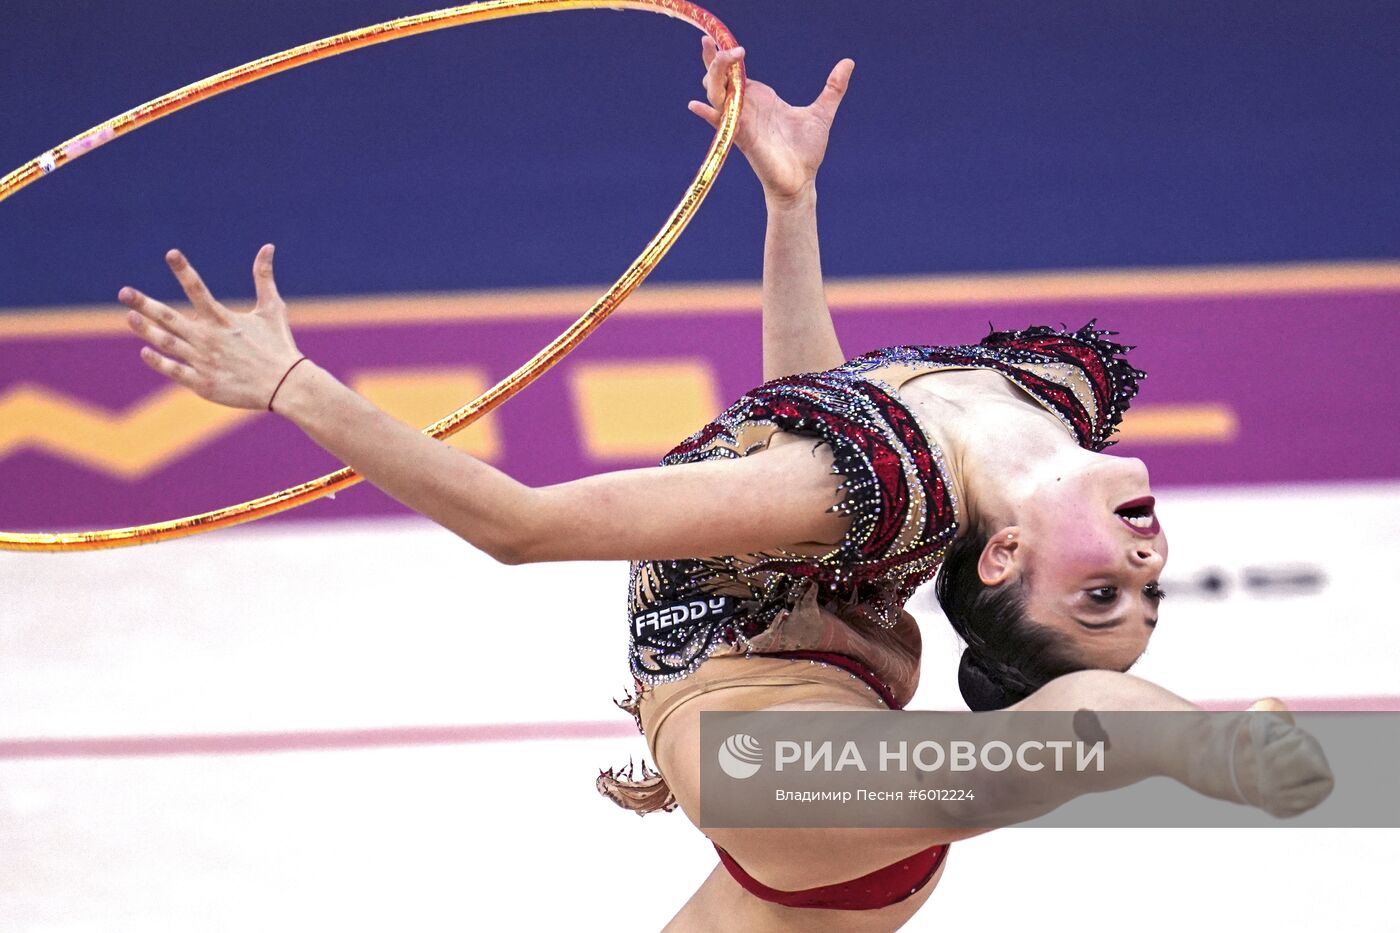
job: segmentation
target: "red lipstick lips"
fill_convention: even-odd
[[[1155,515],[1155,498],[1151,496],[1145,496],[1121,504],[1115,511],[1126,527],[1136,535],[1147,538],[1155,537],[1161,532],[1160,524]],[[1128,518],[1141,518],[1151,516],[1151,521],[1149,525],[1141,527],[1130,522]]]

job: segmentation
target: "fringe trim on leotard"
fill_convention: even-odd
[[[1096,328],[1096,318],[1077,330],[1039,325],[1016,331],[994,331],[981,341],[981,346],[1001,349],[1038,351],[1070,361],[1081,369],[1092,386],[1098,411],[1087,446],[1096,451],[1116,443],[1112,439],[1134,397],[1138,394],[1140,382],[1147,374],[1129,364],[1126,355],[1134,346],[1120,344],[1107,338],[1118,335],[1116,331]]]
[[[634,763],[630,760],[626,768],[601,770],[595,782],[598,792],[623,808],[644,815],[654,812],[669,812],[677,807],[677,801],[659,771],[654,771],[642,760],[638,777]],[[620,699],[614,699],[615,706],[633,716],[639,732],[644,732],[640,713],[643,685],[634,679],[635,692],[628,692]]]
[[[596,781],[597,790],[619,806],[643,816],[653,812],[670,812],[678,806],[676,799],[660,772],[651,770],[643,760],[638,776],[631,761],[624,769],[608,769],[601,771]]]

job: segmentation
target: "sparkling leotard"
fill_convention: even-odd
[[[639,693],[620,704],[637,716],[646,690],[689,677],[709,658],[722,654],[801,657],[854,670],[888,706],[903,708],[917,687],[921,645],[916,620],[903,608],[917,587],[933,577],[958,530],[958,507],[941,453],[897,395],[901,385],[918,376],[949,369],[985,369],[1001,373],[1062,421],[1081,446],[1097,451],[1107,447],[1144,374],[1124,359],[1126,349],[1090,324],[1074,332],[1043,327],[991,333],[975,346],[896,346],[868,353],[827,372],[795,375],[771,381],[744,395],[716,419],[673,449],[661,462],[663,466],[745,456],[766,446],[778,431],[803,436],[830,445],[844,498],[832,510],[851,517],[841,542],[819,555],[777,551],[708,558],[634,562],[629,576],[629,663]],[[599,777],[599,790],[622,806],[641,811],[674,806],[661,777],[643,769],[642,781],[608,770]]]
[[[957,507],[940,453],[896,394],[900,385],[917,376],[945,369],[982,368],[1001,372],[1061,419],[1085,448],[1103,449],[1135,393],[1141,374],[1120,356],[1126,350],[1089,325],[1073,333],[1039,327],[1017,332],[994,332],[975,346],[902,346],[873,351],[832,370],[777,379],[747,393],[718,418],[675,448],[662,460],[662,466],[742,456],[765,446],[777,431],[812,437],[831,446],[845,498],[832,509],[850,516],[850,527],[840,543],[818,557],[777,551],[701,559],[637,562],[630,566],[630,670],[643,686],[686,677],[722,646],[763,651],[753,643],[807,592],[859,631],[895,627],[902,608],[917,587],[935,575],[945,549],[958,532]]]

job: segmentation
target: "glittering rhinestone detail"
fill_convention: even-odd
[[[994,331],[974,346],[895,346],[864,354],[831,371],[776,379],[747,393],[719,417],[673,449],[660,463],[669,465],[743,456],[765,445],[775,429],[815,439],[830,446],[843,497],[831,510],[851,517],[847,533],[829,552],[815,557],[780,551],[699,559],[634,562],[629,573],[629,664],[639,685],[653,685],[685,678],[723,645],[743,650],[812,584],[821,603],[844,606],[842,617],[890,627],[916,588],[933,577],[958,529],[958,506],[942,451],[928,438],[883,375],[893,366],[930,372],[950,367],[991,369],[1001,373],[1054,414],[1086,449],[1107,447],[1144,374],[1126,363],[1125,348],[1091,323],[1075,332],[1040,326],[1018,331]],[[727,609],[690,621],[687,613],[663,615],[672,608],[722,595]]]

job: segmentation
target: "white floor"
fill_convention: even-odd
[[[640,820],[605,803],[591,788],[596,770],[642,752],[638,737],[261,754],[37,759],[0,755],[0,931],[658,929],[714,863],[706,844],[678,813]],[[0,555],[0,743],[37,739],[307,731],[513,722],[626,720],[608,701],[625,688],[624,565],[497,566],[429,524],[400,520],[247,529],[148,548],[86,555]],[[1400,694],[1400,638],[1391,578],[1400,561],[1400,485],[1165,493],[1158,497],[1173,549],[1170,577],[1187,584],[1208,568],[1234,582],[1250,568],[1320,570],[1328,582],[1319,592],[1258,594],[1234,585],[1225,599],[1192,598],[1188,584],[1169,597],[1143,674],[1195,699]],[[1400,867],[1400,831],[1279,831],[1003,831],[955,846],[943,884],[910,929],[1166,930],[1400,930],[1387,889]],[[925,682],[914,707],[956,707],[956,647],[920,593],[914,607],[928,617]],[[1323,541],[1307,519],[1320,514],[1334,528]]]

